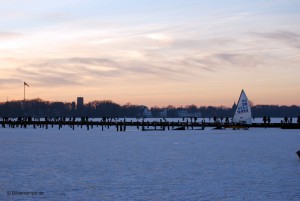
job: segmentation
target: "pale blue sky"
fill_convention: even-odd
[[[299,104],[300,95],[294,93],[300,90],[300,25],[300,0],[241,1],[233,0],[198,1],[194,0],[154,0],[150,1],[142,0],[70,0],[52,1],[30,0],[0,0],[0,68],[2,72],[0,76],[0,102],[9,99],[22,99],[22,84],[23,79],[31,84],[28,94],[29,98],[40,98],[49,100],[72,101],[78,96],[84,96],[86,100],[109,99],[122,104],[129,102],[137,104],[158,105],[185,105],[189,104],[204,105],[230,105],[238,96],[241,89],[245,89],[250,99],[256,104]]]

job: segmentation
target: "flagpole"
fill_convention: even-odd
[[[24,81],[23,85],[24,83],[24,103],[26,99],[25,98],[26,93],[25,95],[25,89],[27,85],[29,88],[29,85]]]

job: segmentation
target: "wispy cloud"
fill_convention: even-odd
[[[33,61],[17,69],[18,76],[26,78],[31,80],[45,87],[50,86],[55,86],[82,85],[88,85],[88,79],[98,79],[101,77],[108,77],[113,75],[118,74],[114,66],[114,62],[110,61],[109,59],[97,58],[68,58],[66,59],[50,59],[42,61]]]
[[[3,39],[11,39],[22,36],[22,34],[14,32],[0,32],[0,40]]]
[[[224,54],[218,54],[214,55],[214,57],[221,60],[220,64],[226,62],[239,68],[252,68],[257,67],[258,64],[263,64],[263,62],[261,58],[256,55],[235,54],[234,54],[222,53]]]
[[[7,78],[0,78],[0,86],[5,85],[19,84],[23,82],[22,81],[21,79],[9,78],[5,79]]]
[[[283,43],[286,45],[292,46],[293,47],[300,48],[300,34],[296,32],[282,30],[280,31],[269,32],[263,33],[257,33],[259,32],[253,33],[253,35],[265,38],[271,40],[272,40]]]

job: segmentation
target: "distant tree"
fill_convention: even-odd
[[[8,101],[0,103],[0,117],[30,117],[28,116],[36,117],[53,117],[57,116],[66,117],[70,117],[74,115],[74,111],[72,111],[72,103],[54,102],[44,101],[38,98],[37,99],[22,101]],[[76,111],[76,117],[86,116],[93,117],[140,117],[142,114],[146,106],[142,105],[135,105],[128,103],[122,106],[110,100],[103,100],[101,101],[93,101],[86,104],[85,105],[82,111]],[[162,111],[167,110],[167,117],[177,117],[178,111],[182,110],[186,110],[190,113],[201,112],[203,117],[232,117],[234,112],[233,108],[228,108],[224,106],[215,107],[211,106],[202,106],[198,108],[196,105],[188,105],[184,107],[177,107],[170,105],[166,107],[161,107],[155,106],[150,109],[152,113],[153,117],[160,117]],[[295,105],[290,106],[268,105],[254,105],[250,102],[253,117],[261,117],[265,116],[272,117],[296,117],[300,116],[300,107]]]
[[[160,116],[160,112],[162,112],[164,108],[161,108],[157,106],[153,106],[155,107],[151,107],[150,111],[151,111],[153,117],[159,118]]]
[[[176,115],[178,115],[176,107],[172,105],[168,105],[166,109],[167,109],[167,116],[171,118],[179,117]]]
[[[193,114],[197,112],[198,112],[198,107],[195,105],[189,105],[185,107],[188,113]]]

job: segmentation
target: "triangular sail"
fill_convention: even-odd
[[[245,90],[242,90],[237,106],[234,116],[233,121],[234,123],[251,124],[252,124],[252,117],[250,103],[244,91]]]

